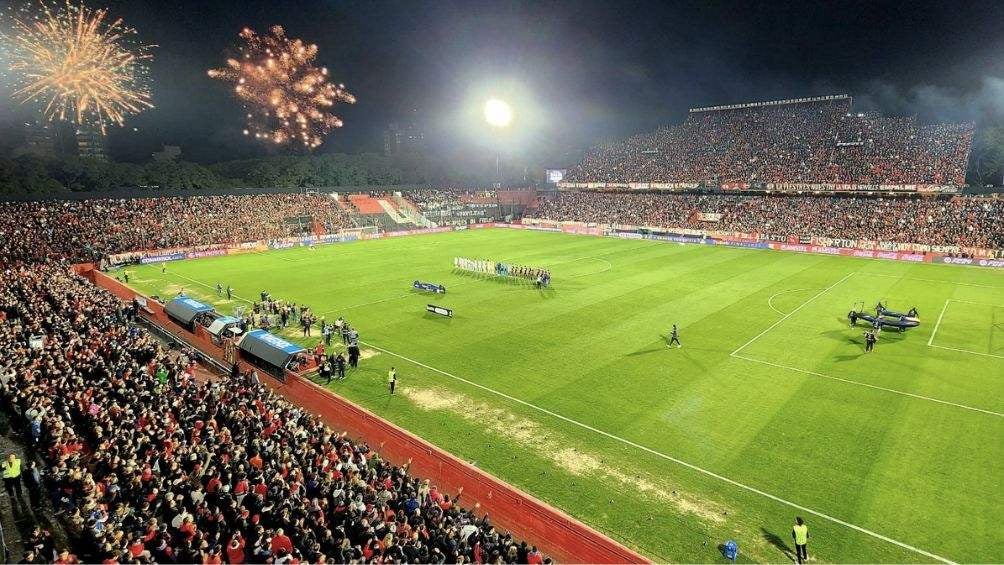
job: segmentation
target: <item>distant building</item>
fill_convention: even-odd
[[[77,126],[75,133],[77,156],[83,158],[92,159],[102,161],[107,161],[107,135],[98,128],[89,126]]]
[[[168,161],[179,160],[181,157],[181,149],[179,146],[171,145],[164,145],[161,151],[152,153],[152,159],[155,161]]]
[[[413,123],[401,124],[392,122],[384,132],[384,154],[387,156],[395,156],[409,154],[419,154],[424,152],[425,148],[425,133]]]
[[[24,122],[25,143],[23,149],[24,153],[42,157],[47,157],[56,156],[59,151],[59,126],[46,121],[39,120]]]

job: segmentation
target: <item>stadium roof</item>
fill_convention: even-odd
[[[791,104],[810,103],[838,100],[851,100],[852,96],[845,94],[833,95],[817,97],[790,99],[771,101],[743,103],[737,104],[707,107],[690,108],[689,113],[725,110],[740,109],[767,106],[774,106]]]

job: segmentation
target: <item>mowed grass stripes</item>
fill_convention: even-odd
[[[308,305],[331,321],[340,315],[359,328],[367,356],[359,369],[332,389],[660,561],[719,561],[718,544],[735,538],[746,561],[783,561],[793,555],[789,529],[795,514],[806,515],[811,531],[810,555],[824,562],[1001,561],[1004,436],[1004,360],[1001,356],[1004,274],[988,270],[507,230],[485,230],[402,238],[188,261],[130,269],[132,285],[146,293],[172,296],[182,289],[230,314],[234,305],[215,296],[216,282],[233,286],[239,298],[254,299],[261,290]],[[902,335],[884,331],[874,354],[864,355],[862,328],[848,328],[846,313],[859,302],[870,308],[879,300],[898,310],[917,306],[923,325]],[[551,267],[554,285],[546,290],[453,271],[454,255]],[[414,279],[445,284],[447,295],[426,295],[410,289]],[[389,398],[384,376],[392,364],[399,370],[402,395]],[[673,322],[680,326],[683,349],[667,349],[665,337]],[[424,311],[430,301],[455,310],[453,319],[434,317]],[[936,335],[934,324],[947,301],[951,301]],[[828,516],[833,520],[792,508],[788,502]]]

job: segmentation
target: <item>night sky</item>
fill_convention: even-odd
[[[318,151],[380,151],[382,132],[389,122],[415,120],[427,131],[433,149],[447,151],[477,150],[488,135],[479,122],[478,105],[492,93],[513,102],[518,119],[505,141],[511,151],[555,153],[683,120],[688,107],[842,93],[855,95],[855,108],[881,110],[891,114],[917,114],[923,121],[971,119],[983,122],[1004,117],[1004,2],[692,2],[460,2],[224,1],[106,0],[104,5],[138,30],[141,40],[158,45],[151,67],[155,108],[133,119],[113,139],[117,158],[138,159],[166,143],[181,145],[188,160],[215,161],[260,154],[262,149],[242,137],[242,111],[225,84],[207,78],[206,69],[222,64],[243,25],[264,33],[270,25],[282,24],[289,35],[319,44],[319,61],[358,98],[358,104],[336,108],[346,126],[332,134]],[[5,98],[0,107],[0,126],[12,128],[26,115]]]

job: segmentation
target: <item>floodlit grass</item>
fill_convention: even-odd
[[[743,560],[784,562],[794,553],[789,531],[795,514],[805,516],[810,527],[810,556],[820,561],[899,562],[949,560],[993,562],[1003,561],[1004,341],[1004,274],[990,270],[488,229],[189,261],[130,269],[132,285],[146,293],[172,296],[182,289],[230,314],[233,306],[215,295],[215,283],[231,284],[240,298],[253,299],[261,290],[308,305],[331,321],[340,315],[359,328],[366,357],[346,381],[330,384],[333,390],[660,561],[722,561],[717,546],[728,539],[738,540]],[[873,354],[864,354],[862,328],[849,328],[845,314],[860,301],[869,309],[880,299],[892,309],[918,308],[923,325],[906,333],[884,332]],[[460,255],[551,267],[554,286],[547,290],[452,271],[452,258]],[[402,395],[389,398],[384,377],[391,364],[398,368]],[[415,279],[447,285],[446,296],[412,291]],[[673,322],[679,324],[683,349],[666,348],[665,337]],[[452,320],[425,313],[427,302],[455,309]],[[931,345],[927,345],[942,310],[951,299]],[[292,327],[283,335],[300,339]]]

